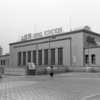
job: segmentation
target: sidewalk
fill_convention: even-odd
[[[91,100],[88,97],[90,97],[94,100],[98,100],[100,93],[100,74],[98,73],[64,73],[62,74],[54,74],[54,77],[50,77],[49,75],[45,75],[31,76],[9,76],[3,75],[5,76],[1,79],[0,80],[0,100]],[[92,98],[96,98],[97,99],[94,99]],[[95,95],[99,94],[98,95],[98,96]],[[90,96],[95,96],[93,97]]]

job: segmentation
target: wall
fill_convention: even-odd
[[[88,54],[88,49],[89,47],[89,52],[91,56],[91,52],[92,53],[96,54],[99,59],[100,54],[99,56],[99,52],[100,40],[100,36],[95,35],[97,34],[94,34],[90,33],[92,34],[88,33],[85,32],[83,35],[84,45],[84,66],[89,66],[85,64],[85,55]],[[87,36],[95,37],[94,38],[95,43],[89,43],[89,45],[86,39]],[[96,61],[97,63],[97,65],[93,65],[91,66],[96,66],[100,65],[98,60]],[[89,60],[91,60],[91,58],[89,55]],[[91,64],[91,63],[90,62],[90,64]]]
[[[70,66],[70,39],[65,39],[67,40],[56,41],[52,41],[50,42],[50,46],[51,50],[53,48],[55,48],[56,52],[55,56],[56,56],[55,62],[56,60],[55,64],[58,65],[58,57],[57,59],[58,54],[57,49],[59,48],[63,48],[63,56],[64,58],[63,63],[66,67],[67,65]],[[35,46],[37,45],[27,45],[29,46],[17,47],[19,48],[14,48],[13,53],[14,51],[13,58],[12,66],[15,65],[13,66],[17,66],[18,62],[17,56],[18,54],[18,52],[28,51],[26,52],[36,50]],[[39,50],[49,49],[49,42],[47,43],[47,42],[42,44],[38,44],[38,50]],[[44,61],[42,61],[42,65],[44,65]],[[37,61],[38,59],[38,52],[37,54]],[[43,58],[44,60],[44,56],[42,53]]]
[[[89,48],[89,58],[90,66],[100,66],[100,48]],[[92,64],[91,61],[91,55],[94,54],[95,54],[96,58],[96,64]],[[85,56],[87,54],[88,56],[88,49],[85,49]]]
[[[22,67],[23,68],[19,67],[4,67],[4,74],[7,75],[22,75],[20,76],[25,75],[27,75],[27,71],[25,67],[24,68]]]
[[[71,70],[72,70],[76,68],[75,66],[83,66],[83,32],[78,32],[80,33],[68,34],[68,36],[65,32],[65,35],[58,36],[57,35],[55,39],[51,39],[50,42],[50,48],[54,48],[56,49],[56,66],[58,66],[58,60],[57,56],[58,56],[57,50],[59,47],[63,47],[63,66],[65,66],[65,67],[61,68],[60,67],[59,65],[59,69],[63,71],[63,72],[66,71],[66,67],[66,65],[70,71]],[[49,38],[44,38],[46,39],[40,39],[39,41],[39,39],[36,41],[32,41],[18,44],[10,45],[10,66],[15,67],[19,66],[18,65],[18,61],[17,56],[18,58],[18,52],[29,51],[31,51],[36,50],[36,46],[38,43],[38,50],[42,50],[47,49],[49,48]],[[43,70],[44,74],[45,72],[45,68],[48,66],[43,67],[43,69],[42,66],[44,66],[44,58],[43,60],[42,62],[43,64],[40,68],[39,66],[38,69],[39,71]],[[74,58],[75,56],[75,62],[76,60],[75,64],[73,58]],[[37,61],[38,59],[38,54],[37,56]],[[44,55],[43,53],[43,59],[44,57]],[[71,67],[72,65],[73,67],[73,68]]]
[[[83,32],[79,33],[71,35],[72,40],[72,44],[71,42],[72,46],[72,66],[83,66]],[[74,64],[74,58],[76,62]]]
[[[93,71],[100,72],[100,47],[98,48],[89,48],[89,63],[93,70]],[[96,58],[96,63],[94,64],[91,63],[91,55],[94,54],[95,54]],[[85,49],[85,56],[87,54],[88,56],[88,49]],[[85,64],[85,66],[90,66],[87,64]]]

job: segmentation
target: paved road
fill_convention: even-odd
[[[3,76],[2,80],[1,78],[0,81],[0,100],[100,100],[100,74],[98,73],[66,73],[62,74],[55,74],[54,77],[50,77],[49,75],[35,76]]]

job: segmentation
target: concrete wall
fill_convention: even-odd
[[[21,68],[17,67],[4,67],[4,74],[7,75],[22,75],[20,76],[24,75],[28,75],[27,74],[25,66],[24,68],[19,67]]]

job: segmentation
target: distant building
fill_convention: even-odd
[[[0,55],[3,55],[3,49],[0,45]]]
[[[8,66],[9,66],[9,54],[8,53],[4,55],[0,55],[0,65],[1,67]]]

